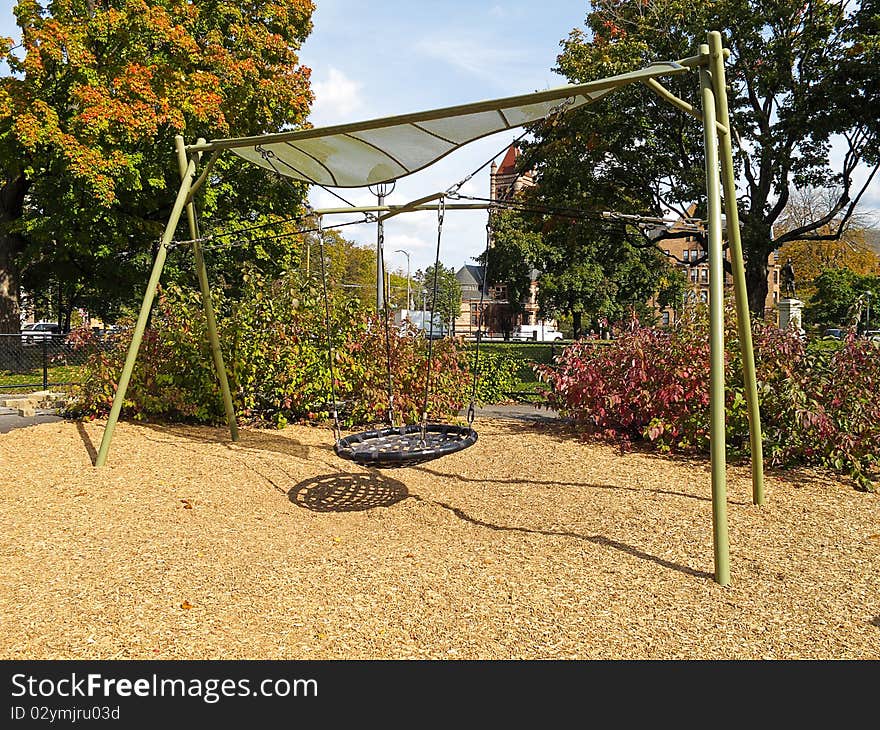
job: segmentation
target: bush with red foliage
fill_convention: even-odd
[[[588,338],[569,345],[550,365],[536,366],[538,377],[549,386],[545,391],[549,405],[581,425],[586,435],[613,441],[625,448],[637,441],[649,443],[664,451],[707,452],[709,444],[709,335],[705,306],[690,310],[674,328],[664,329],[643,326],[635,319],[617,329],[619,336],[608,344]],[[880,455],[880,353],[876,344],[857,338],[854,332],[835,350],[809,348],[795,331],[780,331],[774,324],[754,323],[753,334],[765,453],[774,466],[821,465],[849,474],[858,488],[872,490]],[[725,322],[726,433],[728,446],[737,451],[749,448],[748,419],[742,379],[741,358],[733,311],[728,305]]]

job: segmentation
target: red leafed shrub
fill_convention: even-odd
[[[701,327],[693,326],[675,331],[643,326],[634,319],[620,329],[618,337],[607,344],[591,338],[581,340],[567,347],[555,360],[555,364],[535,367],[540,379],[549,384],[548,401],[551,406],[580,423],[588,433],[616,441],[624,446],[636,440],[648,439],[665,449],[705,448],[708,437],[708,380],[708,338],[703,335]]]
[[[627,448],[634,440],[649,443],[664,451],[706,452],[709,444],[709,336],[705,307],[698,307],[672,329],[647,328],[635,320],[620,328],[618,337],[606,345],[587,338],[568,346],[551,365],[536,366],[539,377],[547,384],[548,404],[582,425],[586,435],[613,441]],[[755,323],[753,329],[759,396],[766,458],[775,466],[820,465],[850,474],[858,488],[872,490],[880,455],[880,351],[876,344],[857,338],[852,332],[840,349],[809,348],[794,331],[783,332],[770,323]],[[749,433],[738,340],[732,308],[727,307],[725,331],[726,433],[728,446],[737,451],[749,447]]]

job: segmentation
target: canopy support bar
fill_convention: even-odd
[[[703,123],[703,115],[690,104],[676,96],[652,77],[641,82],[654,91],[658,96],[674,106],[684,111]],[[729,127],[716,120],[715,128],[719,135],[725,135],[729,134]]]
[[[196,193],[204,182],[207,176],[219,157],[221,152],[219,149],[212,154],[199,177],[193,184],[187,199],[187,204],[189,204],[193,199]],[[185,154],[185,147],[184,150],[184,159],[186,159]]]
[[[710,336],[710,446],[713,537],[715,571],[714,580],[722,586],[729,585],[730,579],[728,523],[727,518],[726,471],[725,385],[724,362],[724,283],[719,166],[715,119],[715,97],[712,77],[706,69],[700,68],[700,74],[704,137],[706,186],[708,207],[708,225],[710,284],[709,298]],[[701,54],[708,55],[709,45],[701,44]]]
[[[445,193],[433,193],[400,206],[391,206],[389,212],[379,217],[380,222],[400,214],[414,210],[425,210],[424,204],[439,199],[445,195]],[[444,205],[444,209],[450,206]],[[438,206],[433,206],[435,210]]]
[[[404,206],[398,205],[389,205],[357,206],[316,209],[312,212],[316,215],[325,215],[355,213],[384,212],[390,212],[394,214],[408,212],[437,211],[441,206],[434,204],[418,205],[408,204]],[[444,210],[484,210],[499,206],[495,203],[468,203],[466,204],[448,204],[444,205]],[[383,220],[388,219],[384,215]]]
[[[239,441],[238,427],[218,334],[207,270],[200,244],[200,237],[195,205],[191,198],[196,190],[192,189],[187,197],[186,211],[192,242],[195,267],[200,287],[212,357],[219,383],[227,422],[233,443]],[[188,161],[184,146],[184,138],[178,134],[175,138],[175,145],[181,179],[185,178]],[[193,187],[204,179],[209,167],[204,171]],[[217,158],[216,152],[209,161],[208,166]]]
[[[726,91],[726,80],[721,35],[717,30],[708,34],[710,50],[710,68],[716,91],[716,107],[719,124],[719,138],[721,169],[727,230],[737,314],[737,321],[750,432],[753,503],[761,506],[764,502],[764,490],[762,433],[751,325],[751,316],[749,308],[737,204],[728,103]]]

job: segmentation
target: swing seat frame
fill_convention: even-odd
[[[463,450],[473,445],[478,439],[477,433],[472,427],[438,423],[427,423],[424,430],[424,440],[421,424],[414,424],[398,427],[386,427],[350,435],[337,441],[334,447],[335,453],[340,457],[367,467],[380,468],[397,468],[413,466]]]

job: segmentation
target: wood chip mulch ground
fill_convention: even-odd
[[[91,466],[104,423],[57,422],[19,429],[0,436],[0,551],[0,656],[4,659],[794,659],[880,659],[880,498],[823,473],[803,471],[768,474],[766,505],[753,506],[748,466],[728,468],[732,583],[727,588],[714,583],[709,464],[703,459],[673,459],[583,443],[552,424],[483,420],[478,443],[468,450],[416,467],[376,472],[335,458],[328,429],[292,426],[282,431],[243,430],[241,443],[231,444],[222,429],[120,423],[106,468]]]

